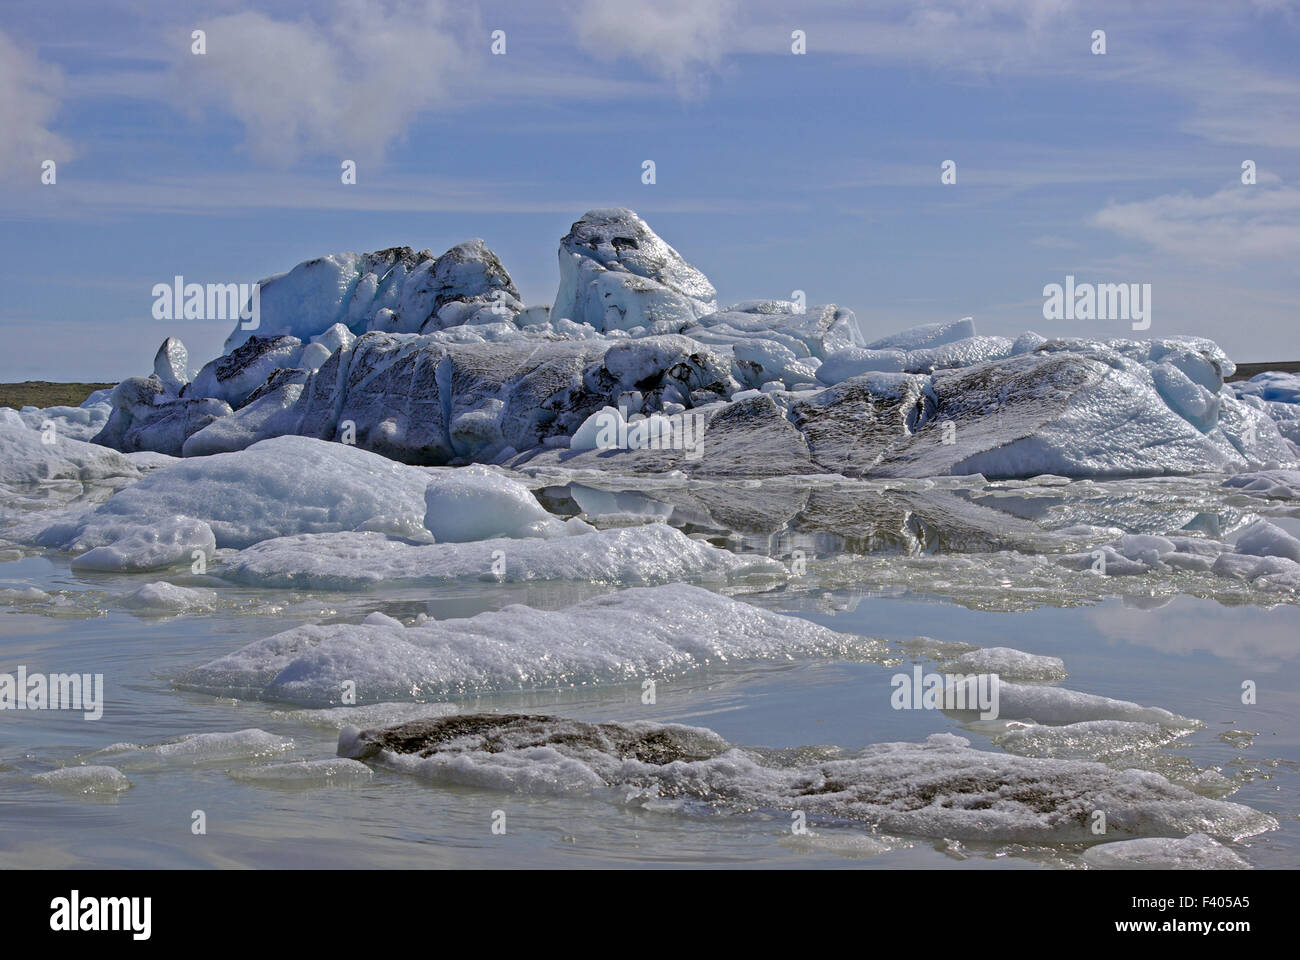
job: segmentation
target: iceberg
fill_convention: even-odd
[[[1244,384],[1227,384],[1236,367],[1216,343],[1196,336],[1141,340],[1043,336],[1031,330],[1012,338],[979,334],[971,317],[919,326],[865,342],[852,311],[840,305],[752,299],[719,309],[714,286],[631,210],[614,208],[586,212],[559,242],[560,288],[551,307],[526,307],[500,260],[480,239],[465,241],[438,257],[407,247],[319,258],[262,282],[258,329],[241,322],[218,356],[186,383],[188,354],[174,337],[163,341],[150,376],[124,380],[111,394],[111,412],[94,441],[124,452],[147,451],[190,457],[237,451],[279,436],[339,440],[403,463],[432,466],[495,463],[635,473],[682,471],[699,476],[782,476],[823,473],[895,478],[977,474],[1002,479],[1044,475],[1105,478],[1295,470],[1300,464],[1300,407],[1290,375],[1264,375]],[[626,420],[696,414],[708,420],[709,454],[690,461],[659,452],[594,450],[592,417],[612,408]]]
[[[685,261],[675,250],[659,238],[639,216],[624,208],[594,209],[573,224],[569,233],[562,239],[559,253],[560,285],[549,316],[588,324],[598,331],[647,328],[660,321],[678,322],[693,320],[716,310],[716,291],[702,273]]]

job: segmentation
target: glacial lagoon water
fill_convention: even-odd
[[[204,583],[185,570],[131,576],[73,573],[65,556],[13,550],[0,565],[0,585],[35,587],[58,603],[7,602],[0,612],[0,668],[104,674],[107,701],[102,719],[88,722],[77,711],[0,713],[0,863],[14,867],[527,867],[1076,868],[1083,865],[1080,844],[988,843],[874,834],[860,824],[815,823],[810,834],[793,834],[788,811],[680,810],[614,803],[600,796],[550,796],[428,782],[379,765],[365,781],[305,785],[244,775],[265,764],[335,757],[338,731],[294,704],[238,700],[180,689],[173,682],[194,667],[301,622],[358,622],[376,610],[398,619],[463,617],[517,603],[556,609],[618,587],[606,584],[480,582],[332,592],[216,585],[220,600],[212,611],[160,617],[126,609],[122,599],[147,582]],[[1214,793],[1276,817],[1280,828],[1228,845],[1254,867],[1293,868],[1300,864],[1300,613],[1293,595],[1243,595],[1239,586],[1200,578],[1097,578],[1095,593],[1027,571],[1030,530],[1106,514],[1130,531],[1213,526],[1221,537],[1262,511],[1283,528],[1296,528],[1287,509],[1213,496],[1188,506],[1205,481],[1154,484],[993,486],[960,494],[965,501],[999,502],[1008,524],[988,543],[914,507],[900,528],[885,496],[874,499],[876,528],[827,508],[769,525],[738,517],[732,530],[706,529],[685,510],[657,510],[676,526],[736,550],[768,552],[789,563],[793,549],[806,550],[807,570],[782,586],[730,589],[748,603],[896,645],[919,636],[980,646],[1005,646],[1064,659],[1070,689],[1161,707],[1204,723],[1140,762],[1181,782],[1212,769],[1231,782]],[[926,660],[900,648],[890,663],[804,659],[723,664],[657,680],[654,703],[644,703],[640,684],[581,684],[455,700],[457,710],[541,713],[592,721],[660,721],[707,727],[734,744],[777,749],[829,744],[848,749],[948,732],[968,738],[976,749],[999,750],[981,727],[937,711],[892,709],[890,677]],[[645,521],[662,490],[620,491],[547,487],[540,499],[561,515],[581,510],[600,523]],[[246,742],[191,756],[105,749],[119,743],[153,745],[190,735],[255,729],[269,732],[280,746],[269,754]],[[123,792],[89,795],[34,779],[64,765],[117,764],[133,785]],[[1241,703],[1245,681],[1255,683],[1257,703]],[[775,487],[749,487],[756,505]],[[195,811],[203,811],[206,833],[193,832]]]

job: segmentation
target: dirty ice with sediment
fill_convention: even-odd
[[[588,211],[559,243],[559,287],[551,305],[525,305],[500,259],[478,238],[438,254],[408,247],[319,257],[260,283],[258,323],[237,322],[221,355],[198,365],[177,335],[163,341],[149,371],[72,407],[0,409],[0,671],[103,673],[107,694],[101,721],[70,711],[6,711],[0,730],[0,799],[30,812],[0,823],[4,861],[25,866],[432,866],[695,865],[1251,868],[1300,865],[1300,377],[1275,371],[1234,383],[1235,363],[1210,339],[1093,340],[1080,330],[988,337],[967,317],[873,337],[846,306],[757,299],[725,304],[709,280],[630,210]],[[996,675],[997,717],[947,706],[897,709],[898,677]],[[203,806],[213,827],[194,844],[188,811]],[[493,811],[506,811],[509,845],[491,832]]]

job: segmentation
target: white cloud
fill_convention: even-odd
[[[179,92],[198,103],[229,111],[243,124],[250,149],[264,158],[286,163],[307,152],[335,152],[347,159],[377,159],[391,142],[402,135],[417,114],[450,101],[450,82],[467,67],[463,43],[456,39],[442,4],[407,0],[337,0],[327,20],[276,20],[258,12],[242,12],[197,24],[206,31],[206,55],[197,56],[186,50],[178,66]]]
[[[723,57],[734,44],[734,21],[738,6],[737,0],[626,0],[616,3],[609,0],[584,0],[575,17],[579,41],[585,49],[605,61],[628,57],[642,63],[675,83],[680,93],[687,95],[699,92],[708,74],[718,67]]]
[[[62,160],[70,154],[70,146],[49,128],[59,107],[63,78],[59,70],[23,50],[0,31],[0,175],[17,177],[30,176],[32,184],[39,182],[41,162],[48,159]]]
[[[1231,185],[1209,196],[1198,197],[1185,193],[1159,196],[1149,200],[1108,205],[1092,217],[1091,224],[1146,243],[1162,252],[1207,263],[1228,264],[1248,259],[1292,258],[1300,256],[1300,189],[1278,185],[1261,175],[1261,182],[1254,185]]]

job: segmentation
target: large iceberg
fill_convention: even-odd
[[[259,324],[240,322],[219,356],[188,378],[188,353],[176,338],[163,342],[150,376],[127,379],[112,392],[111,413],[94,440],[122,451],[152,451],[189,457],[239,450],[266,439],[290,434],[342,441],[402,462],[423,465],[490,463],[645,473],[675,471],[706,476],[774,476],[817,473],[893,477],[981,474],[999,479],[1044,474],[1104,478],[1295,469],[1300,435],[1300,396],[1288,374],[1270,374],[1229,386],[1235,365],[1212,341],[1191,337],[1136,340],[1048,339],[1029,330],[1015,339],[978,334],[972,317],[929,324],[866,341],[850,309],[780,300],[748,300],[719,309],[713,284],[628,209],[590,210],[560,242],[560,284],[552,307],[525,307],[502,262],[477,238],[437,256],[407,247],[318,258],[262,283]],[[630,427],[644,418],[700,417],[706,437],[702,458],[677,447],[592,449],[592,418],[609,409]]]

